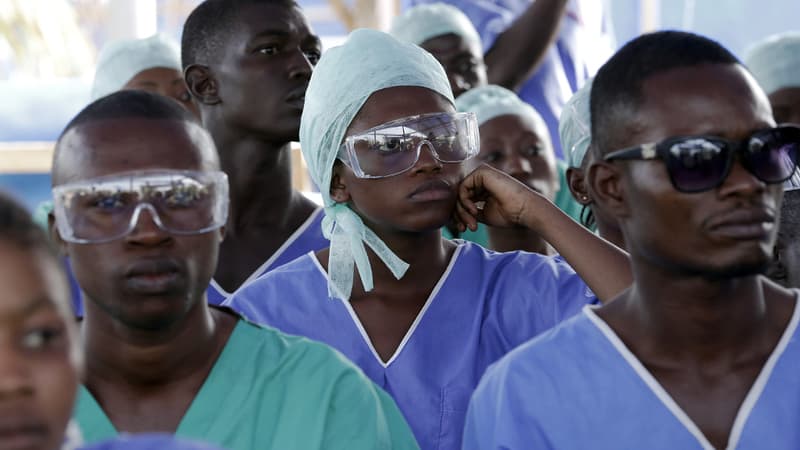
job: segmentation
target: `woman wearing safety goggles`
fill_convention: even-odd
[[[301,146],[315,182],[321,187],[326,216],[322,229],[331,242],[329,249],[309,254],[244,287],[226,303],[250,319],[330,344],[356,363],[374,381],[394,397],[422,448],[457,449],[460,445],[467,402],[485,368],[513,348],[599,299],[610,299],[629,283],[630,275],[624,253],[591,235],[540,195],[501,172],[484,166],[464,179],[463,162],[478,154],[480,140],[475,115],[457,112],[446,74],[432,56],[418,47],[400,43],[382,32],[358,29],[343,46],[329,50],[320,60],[308,89],[301,127]],[[443,240],[440,229],[454,218],[461,230],[476,227],[478,218],[493,226],[532,227],[565,256],[584,277],[583,281],[563,259],[524,252],[495,253],[470,242]]]

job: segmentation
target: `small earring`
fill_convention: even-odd
[[[589,197],[585,195],[583,195],[582,194],[581,199],[583,202],[587,202],[589,201]]]

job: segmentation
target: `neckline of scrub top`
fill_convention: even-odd
[[[636,356],[630,350],[608,324],[593,311],[601,306],[587,305],[582,311],[621,355],[639,378],[643,381],[658,399],[697,440],[704,450],[714,450],[714,447],[694,422]],[[762,368],[737,412],[728,440],[727,448],[736,448],[748,419],[752,411],[766,386],[774,368],[794,335],[800,322],[800,289],[796,293],[794,310],[789,322],[777,344]]]
[[[395,361],[402,352],[406,345],[413,335],[420,322],[438,294],[441,288],[449,276],[466,243],[459,240],[452,240],[458,244],[444,272],[435,285],[424,304],[399,344],[389,359],[384,362],[376,350],[371,340],[358,316],[349,301],[335,298],[343,303],[353,323],[359,331],[363,341],[376,361],[385,369]],[[328,282],[330,281],[328,274],[318,259],[314,251],[308,253],[316,267]]]
[[[309,216],[289,237],[267,260],[254,271],[232,292],[227,291],[212,278],[209,284],[227,299],[244,286],[261,276],[296,240],[305,233],[305,232],[315,221],[319,215],[323,212],[323,208],[316,208]]]
[[[216,416],[215,407],[205,408],[197,405],[217,405],[223,403],[226,396],[226,389],[214,389],[216,379],[220,376],[219,372],[236,362],[237,348],[242,347],[236,343],[243,339],[247,339],[245,327],[253,325],[240,318],[237,322],[223,349],[197,393],[190,403],[179,424],[175,431],[174,435],[193,436],[201,436],[197,432],[202,432],[200,424]],[[93,442],[114,437],[120,434],[98,402],[85,385],[80,384],[78,398],[84,397],[86,404],[77,403],[80,411],[80,415],[76,410],[75,417],[91,417],[90,423],[94,425],[91,430],[82,430],[85,442]]]

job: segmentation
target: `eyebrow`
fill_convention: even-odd
[[[21,307],[4,314],[0,315],[0,323],[5,322],[10,322],[19,320],[25,318],[42,309],[47,308],[57,309],[53,301],[48,297],[38,297]]]

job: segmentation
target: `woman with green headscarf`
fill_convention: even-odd
[[[470,242],[443,240],[440,228],[456,216],[460,229],[476,227],[476,216],[494,225],[533,226],[567,257],[586,252],[589,270],[604,267],[603,273],[586,273],[588,282],[602,300],[610,298],[630,283],[625,256],[590,234],[539,195],[495,169],[481,168],[463,181],[463,161],[478,153],[478,125],[473,113],[457,113],[446,74],[433,57],[415,45],[401,43],[388,35],[371,29],[354,31],[343,46],[329,50],[318,63],[309,85],[300,129],[301,143],[313,179],[321,188],[325,207],[324,234],[332,241],[329,249],[307,255],[244,287],[226,303],[250,319],[327,343],[342,352],[396,400],[423,449],[459,449],[467,403],[484,369],[511,349],[598,300],[564,259],[523,252],[495,253]]]

